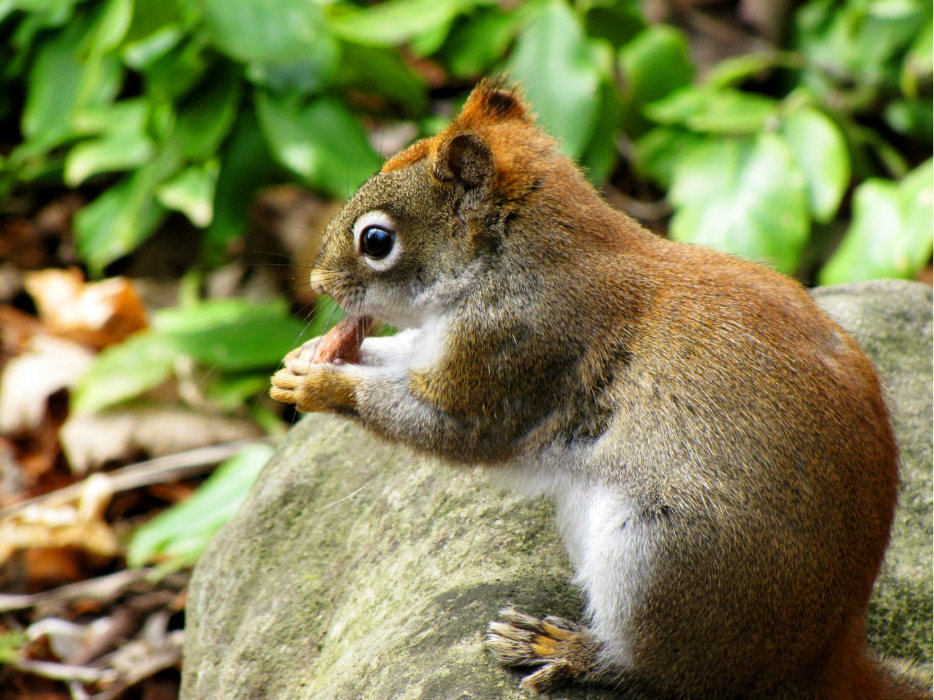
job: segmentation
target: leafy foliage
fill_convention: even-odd
[[[241,506],[260,472],[272,455],[273,447],[254,443],[221,464],[195,494],[181,503],[165,511],[135,531],[126,553],[129,566],[140,566],[155,561],[159,561],[161,570],[165,572],[191,565],[198,559],[213,535]]]
[[[844,281],[909,276],[928,261],[932,252],[931,222],[934,217],[934,179],[932,175],[932,161],[929,160],[898,183],[879,179],[869,179],[858,187],[854,196],[854,217],[846,238],[821,272],[821,283],[832,284]]]
[[[812,230],[847,215],[847,191],[861,183],[853,225],[832,268],[820,279],[854,279],[881,274],[913,275],[923,263],[930,231],[889,231],[897,265],[865,264],[855,246],[873,244],[866,223],[898,186],[883,183],[904,178],[931,143],[932,20],[930,3],[923,0],[809,0],[797,12],[789,51],[745,55],[720,62],[699,84],[685,38],[676,27],[646,24],[635,0],[533,0],[504,8],[491,0],[389,0],[371,5],[300,0],[171,0],[162,4],[134,0],[8,0],[0,6],[0,30],[15,52],[0,74],[0,92],[24,97],[19,107],[5,96],[0,112],[21,109],[21,142],[2,164],[1,192],[21,183],[59,181],[70,187],[91,186],[101,193],[78,214],[75,227],[78,249],[94,273],[136,248],[176,210],[207,231],[202,243],[206,263],[222,261],[227,244],[244,233],[247,204],[259,186],[290,178],[337,198],[350,195],[380,164],[361,119],[413,118],[425,135],[438,125],[429,112],[429,81],[414,61],[428,58],[452,80],[471,82],[486,72],[503,72],[521,82],[541,121],[598,184],[619,170],[619,139],[633,143],[627,151],[639,176],[671,192],[673,236],[762,259],[787,272],[797,272]]]
[[[223,403],[231,403],[231,398],[246,396],[268,387],[268,377],[290,350],[302,341],[322,334],[343,315],[330,298],[320,296],[314,322],[306,325],[291,317],[284,305],[277,303],[258,305],[239,299],[222,299],[210,300],[191,306],[164,310],[156,313],[151,328],[137,333],[123,343],[110,347],[99,355],[74,389],[72,407],[78,413],[96,412],[137,397],[175,376],[180,358],[188,358],[209,370],[206,391],[213,399],[216,395]]]

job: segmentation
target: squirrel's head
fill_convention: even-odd
[[[389,159],[381,170],[361,187],[328,228],[311,276],[313,288],[330,294],[350,313],[372,315],[400,327],[418,325],[426,316],[442,312],[446,303],[460,295],[496,252],[509,227],[509,216],[527,206],[526,198],[541,186],[539,174],[545,162],[558,157],[553,140],[537,127],[520,97],[500,82],[485,80],[472,92],[459,116],[442,133],[418,142]]]

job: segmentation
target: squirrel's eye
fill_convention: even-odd
[[[370,225],[363,230],[360,237],[360,247],[362,253],[371,259],[378,260],[387,256],[393,248],[395,237],[394,233],[378,225]]]
[[[381,272],[387,271],[397,263],[402,251],[402,242],[397,234],[398,228],[392,217],[382,210],[376,209],[367,212],[358,217],[354,223],[352,232],[357,251],[365,264],[372,269]]]

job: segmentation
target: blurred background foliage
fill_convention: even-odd
[[[381,164],[373,132],[379,124],[411,124],[410,138],[432,134],[448,118],[471,85],[483,74],[504,73],[522,85],[541,122],[586,169],[595,184],[638,178],[671,204],[670,236],[724,249],[824,283],[917,274],[931,254],[932,11],[926,0],[811,0],[789,10],[774,45],[763,42],[745,54],[728,55],[700,72],[684,31],[672,25],[648,22],[639,2],[620,0],[497,2],[493,0],[390,0],[375,4],[296,0],[1,0],[0,119],[18,126],[14,147],[3,155],[0,193],[53,185],[84,189],[90,199],[75,215],[74,236],[80,260],[96,277],[147,239],[176,211],[201,230],[201,263],[224,263],[231,243],[245,234],[250,201],[264,184],[293,180],[331,197],[346,198]]]
[[[481,77],[499,73],[520,84],[536,115],[607,199],[657,233],[759,260],[812,285],[890,277],[930,279],[932,246],[932,2],[918,0],[0,0],[0,590],[26,593],[86,579],[100,582],[109,597],[75,601],[57,622],[29,594],[0,599],[0,659],[31,675],[53,674],[44,697],[76,697],[61,686],[63,668],[29,665],[33,658],[99,664],[111,697],[178,664],[186,572],[219,526],[235,511],[295,412],[266,397],[269,376],[292,346],[320,334],[341,315],[331,299],[310,294],[306,278],[324,226],[348,197],[395,151],[444,127]],[[116,638],[160,662],[129,673],[110,661]],[[108,577],[134,576],[128,565],[158,581],[126,597]],[[153,624],[163,631],[158,654],[147,645]],[[203,484],[203,472],[224,459],[222,466]]]

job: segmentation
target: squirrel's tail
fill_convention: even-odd
[[[873,661],[876,673],[884,689],[881,695],[882,700],[932,700],[932,675],[930,670],[921,669],[903,661],[876,657]]]

